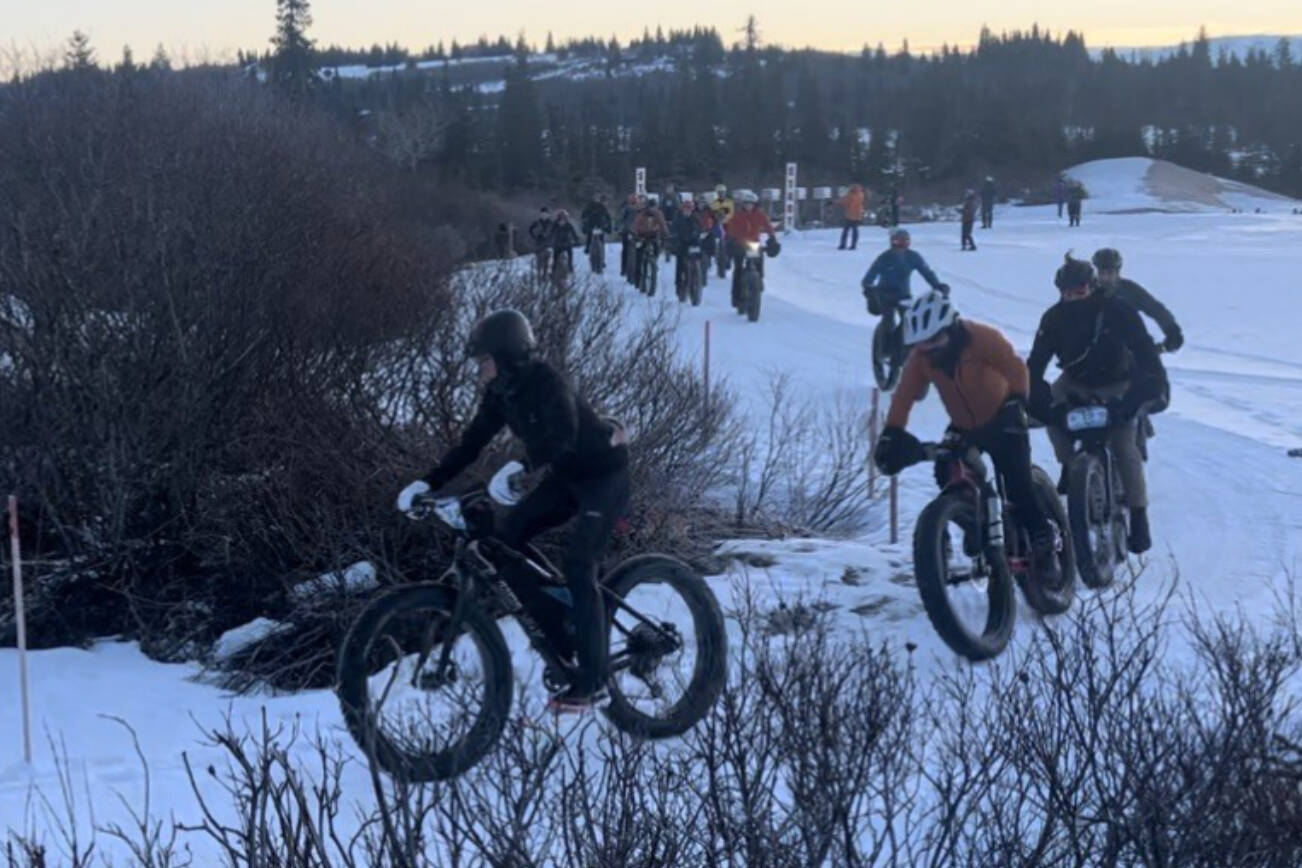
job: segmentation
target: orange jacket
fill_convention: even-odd
[[[1011,396],[1029,397],[1029,373],[1026,365],[1003,334],[993,327],[969,321],[961,321],[969,340],[961,352],[953,379],[935,366],[925,352],[915,349],[910,354],[891,402],[886,421],[887,427],[906,427],[912,405],[924,397],[930,384],[934,383],[955,428],[970,431],[991,422],[1004,402]]]
[[[663,240],[668,238],[669,232],[664,216],[659,209],[641,211],[634,221],[634,235],[644,238],[655,237]]]
[[[731,240],[739,242],[759,242],[762,233],[775,234],[775,230],[767,215],[757,206],[751,211],[739,207],[725,225],[727,237]]]
[[[852,221],[862,221],[865,214],[865,190],[852,188],[842,199],[841,204],[845,218]]]

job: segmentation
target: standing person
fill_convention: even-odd
[[[1082,204],[1085,193],[1083,186],[1079,180],[1072,180],[1069,185],[1067,193],[1067,207],[1070,227],[1080,227]]]
[[[1058,491],[1066,493],[1067,467],[1073,456],[1074,439],[1064,426],[1066,413],[1074,405],[1095,399],[1109,403],[1115,421],[1109,431],[1109,444],[1115,457],[1130,508],[1129,551],[1140,555],[1152,546],[1147,516],[1148,498],[1142,456],[1137,439],[1136,418],[1149,402],[1161,402],[1168,393],[1167,374],[1137,311],[1123,300],[1096,290],[1092,265],[1068,256],[1054,278],[1062,298],[1043,315],[1028,361],[1031,382],[1030,401],[1031,414],[1045,423],[1055,454],[1063,466]],[[1055,356],[1063,372],[1051,386],[1045,379],[1046,367]]]
[[[496,251],[498,259],[508,259],[515,257],[514,240],[515,228],[513,223],[508,222],[499,222],[494,238]]]
[[[856,249],[859,235],[859,228],[863,221],[865,210],[865,192],[861,184],[853,184],[841,202],[844,222],[838,250],[847,250],[847,238],[851,238],[849,247],[852,251]]]
[[[900,302],[911,298],[910,278],[914,271],[919,272],[933,289],[948,296],[951,287],[941,282],[919,253],[911,249],[911,236],[907,229],[896,227],[890,234],[891,246],[875,259],[861,282],[869,313],[885,317],[891,330],[895,327],[896,308]]]
[[[993,220],[993,212],[997,197],[997,193],[993,177],[987,175],[981,189],[981,210],[982,228],[992,228]]]
[[[536,255],[536,265],[539,278],[544,278],[548,276],[550,268],[549,257],[554,229],[554,224],[549,208],[545,205],[540,208],[538,219],[529,228],[529,235],[534,244]]]
[[[1065,174],[1060,174],[1055,183],[1054,191],[1058,218],[1062,218],[1067,196],[1067,183]]]
[[[620,214],[621,248],[620,275],[632,279],[634,228],[635,221],[641,210],[641,200],[637,193],[629,194]]]
[[[965,191],[961,215],[961,250],[965,251],[970,250],[974,251],[977,249],[972,234],[977,212],[977,199],[976,192],[970,188]]]
[[[504,426],[524,443],[529,469],[548,468],[547,477],[504,516],[497,536],[500,540],[518,551],[537,534],[575,520],[562,565],[573,604],[572,622],[578,672],[571,687],[550,697],[549,708],[557,712],[581,712],[605,700],[608,662],[607,627],[601,592],[597,583],[597,565],[609,543],[614,526],[627,508],[630,495],[627,439],[618,423],[602,418],[556,369],[535,357],[536,342],[530,324],[518,310],[497,310],[475,324],[466,351],[477,363],[483,393],[475,415],[458,442],[427,475],[405,487],[398,497],[398,510],[410,513],[414,502],[439,491],[469,466]],[[526,469],[514,461],[498,471],[510,480]],[[562,625],[544,625],[556,631]]]
[[[571,221],[566,210],[562,209],[557,212],[553,227],[551,242],[553,251],[553,272],[561,257],[565,259],[569,274],[573,274],[574,270],[573,257],[573,247],[580,245],[582,240],[577,230]]]

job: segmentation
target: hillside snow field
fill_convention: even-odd
[[[1170,192],[1143,187],[1153,168],[1129,160],[1078,167],[1096,197],[1086,202],[1082,228],[1069,229],[1053,208],[999,208],[992,229],[977,233],[978,252],[960,253],[957,223],[912,226],[914,246],[946,281],[963,316],[998,326],[1025,353],[1044,310],[1057,299],[1051,277],[1069,248],[1084,257],[1105,244],[1124,252],[1126,274],[1150,289],[1174,311],[1185,331],[1186,347],[1166,359],[1172,379],[1172,408],[1157,418],[1149,473],[1155,546],[1138,581],[1141,594],[1153,594],[1178,571],[1183,599],[1203,612],[1241,611],[1253,618],[1270,619],[1277,590],[1302,557],[1302,461],[1285,454],[1302,443],[1302,217],[1289,213],[1299,202],[1258,197],[1264,212],[1231,214],[1192,200],[1189,208],[1171,208]],[[104,642],[88,650],[60,649],[30,655],[37,738],[35,763],[21,763],[15,651],[0,653],[0,831],[41,826],[40,792],[59,804],[58,776],[46,737],[65,744],[83,816],[89,788],[99,825],[129,820],[115,793],[135,803],[145,788],[126,730],[106,716],[119,716],[136,728],[150,763],[153,806],[165,816],[194,819],[197,813],[181,761],[182,750],[200,767],[221,757],[200,743],[199,727],[217,727],[228,712],[240,726],[254,727],[263,708],[273,722],[296,723],[348,745],[331,693],[233,698],[194,679],[198,666],[152,664],[131,644]],[[769,262],[762,320],[752,325],[730,310],[723,284],[711,280],[702,307],[681,309],[680,332],[684,357],[698,359],[706,322],[712,323],[712,370],[725,376],[749,412],[762,414],[770,376],[785,372],[805,399],[868,403],[870,321],[858,284],[872,257],[886,245],[882,230],[866,229],[857,252],[837,251],[834,229],[788,234],[780,257]],[[843,623],[889,643],[917,642],[920,668],[956,665],[926,620],[911,581],[909,534],[919,509],[935,492],[928,467],[917,467],[901,475],[902,543],[888,543],[884,499],[874,503],[862,534],[849,540],[726,541],[725,552],[765,554],[772,567],[749,569],[744,576],[761,597],[807,595],[827,600]],[[934,395],[916,408],[909,427],[926,440],[941,435],[946,419]],[[510,633],[522,680],[536,687],[538,678],[515,630]],[[1056,474],[1057,467],[1042,432],[1033,435],[1036,460]],[[637,304],[676,306],[668,273],[662,273],[661,293]],[[356,766],[346,782],[365,800],[370,784]],[[1024,611],[1013,642],[1023,642],[1038,627]],[[712,579],[719,595],[727,597],[740,573]],[[101,837],[102,852],[119,852]]]

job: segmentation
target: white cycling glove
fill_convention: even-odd
[[[411,518],[417,517],[413,514],[413,505],[417,498],[430,492],[430,485],[421,479],[407,485],[399,494],[396,505],[398,510]]]
[[[524,489],[522,477],[524,473],[524,466],[519,461],[511,461],[501,467],[493,476],[488,487],[488,493],[493,500],[501,505],[512,506],[518,503],[523,497]]]

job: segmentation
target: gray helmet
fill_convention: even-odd
[[[527,360],[537,345],[529,320],[516,309],[501,309],[488,314],[474,326],[467,344],[467,354],[472,357],[490,356],[501,366],[507,367]]]
[[[908,230],[902,227],[896,227],[890,232],[889,237],[892,244],[898,241],[908,242],[911,241],[911,236]]]
[[[1101,271],[1111,269],[1120,270],[1123,262],[1122,257],[1118,250],[1111,248],[1101,248],[1094,253],[1092,259],[1093,265]]]

